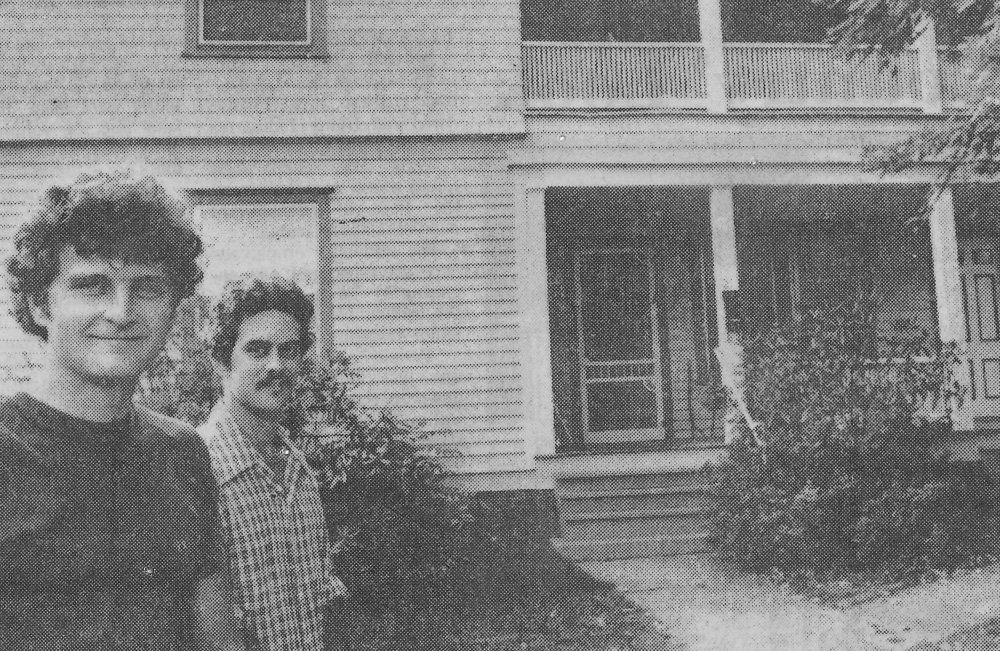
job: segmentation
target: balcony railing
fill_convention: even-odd
[[[524,42],[522,47],[525,101],[528,108],[707,108],[705,53],[701,43],[638,43]],[[891,108],[920,109],[926,107],[925,84],[919,52],[915,49],[902,53],[895,70],[881,68],[875,57],[841,58],[826,44],[728,43],[723,45],[726,108],[737,109],[783,109]],[[962,74],[960,57],[953,51],[938,50],[941,100],[944,106],[957,106],[966,83]]]
[[[664,107],[695,108],[706,106],[704,51],[699,43],[549,42],[525,42],[523,46],[525,96],[531,108],[599,108]]]

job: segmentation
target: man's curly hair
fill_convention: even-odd
[[[58,256],[63,247],[70,246],[81,256],[95,255],[134,264],[163,263],[174,290],[174,299],[179,301],[192,295],[204,275],[196,261],[202,250],[202,241],[185,218],[185,204],[169,194],[153,177],[136,178],[127,171],[81,175],[70,185],[48,187],[32,217],[15,235],[15,251],[7,263],[8,281],[12,301],[11,314],[26,332],[47,340],[48,331],[35,321],[30,310],[32,301],[44,302],[48,288],[58,273]]]
[[[314,340],[311,327],[314,310],[313,302],[294,281],[278,275],[260,276],[246,274],[226,283],[210,309],[210,319],[205,334],[205,340],[210,348],[212,357],[228,368],[241,326],[244,321],[262,312],[277,311],[287,313],[299,323],[303,348],[311,346]]]

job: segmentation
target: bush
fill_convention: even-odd
[[[616,648],[665,648],[666,638],[652,621],[609,586],[598,583],[557,554],[548,541],[556,526],[552,493],[467,495],[447,487],[438,457],[420,449],[416,432],[384,410],[367,409],[352,396],[359,378],[345,357],[335,354],[328,359],[308,362],[298,387],[298,397],[285,422],[321,476],[322,495],[334,540],[341,541],[336,568],[351,592],[344,628],[352,649],[375,651],[546,649],[576,651]],[[206,347],[197,337],[198,305],[191,300],[183,306],[174,335],[153,373],[144,380],[140,397],[149,406],[198,426],[221,393]]]
[[[308,360],[301,380],[297,408],[289,415],[289,425],[322,475],[328,518],[344,539],[337,565],[351,591],[372,613],[403,612],[440,594],[448,583],[453,570],[467,558],[472,542],[472,519],[467,496],[445,485],[443,470],[433,454],[417,447],[414,433],[387,412],[363,408],[350,394],[357,379],[344,356],[337,356],[322,363]]]
[[[949,402],[960,397],[951,375],[955,352],[905,323],[897,323],[890,337],[877,336],[874,301],[864,298],[847,304],[804,308],[794,319],[747,342],[745,357],[746,386],[751,411],[760,422],[760,446],[745,427],[729,446],[727,460],[717,469],[719,508],[712,522],[712,544],[747,570],[776,569],[788,575],[837,576],[849,571],[877,571],[889,578],[911,577],[932,568],[953,569],[988,554],[996,533],[996,519],[989,507],[989,481],[979,464],[956,464],[933,445],[949,430]]]

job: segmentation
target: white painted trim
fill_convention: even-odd
[[[959,362],[954,369],[954,379],[960,386],[968,387],[970,378],[964,352],[966,337],[965,320],[958,252],[952,188],[939,188],[928,216],[938,317],[939,334],[942,341],[959,344]],[[974,424],[971,401],[967,401],[961,406],[957,403],[952,405],[953,428],[957,430],[973,430]]]
[[[727,165],[671,164],[666,155],[657,163],[635,161],[625,165],[616,165],[602,161],[601,165],[592,164],[593,156],[586,151],[572,154],[580,163],[545,164],[539,161],[517,160],[517,153],[510,167],[539,166],[535,169],[525,169],[524,174],[530,175],[532,184],[542,187],[599,187],[753,185],[779,186],[790,185],[930,185],[938,179],[938,171],[931,167],[914,170],[889,177],[885,177],[876,172],[866,172],[857,165],[829,164],[803,165],[784,165],[741,163],[731,162]]]
[[[524,431],[525,451],[529,463],[533,463],[537,455],[555,454],[554,404],[551,375],[551,353],[549,323],[544,187],[516,184],[515,189],[515,230],[521,348],[521,373],[524,410]]]
[[[917,40],[918,62],[921,86],[921,106],[924,112],[930,114],[940,114],[943,110],[943,105],[941,91],[941,78],[939,66],[935,27],[933,22],[928,15],[922,25],[922,31]]]
[[[723,33],[720,0],[698,0],[699,22],[702,44],[704,48],[705,76],[705,87],[707,99],[707,105],[709,113],[723,113],[727,112],[725,61],[723,41]]]
[[[938,308],[938,323],[941,340],[947,342],[964,342],[966,338],[964,322],[958,252],[952,188],[941,188],[934,202],[929,217],[930,233],[936,296]]]
[[[703,98],[664,97],[658,98],[613,99],[595,98],[576,99],[572,98],[547,99],[525,98],[525,105],[527,109],[536,110],[580,109],[697,109],[703,110],[707,108],[707,100]]]

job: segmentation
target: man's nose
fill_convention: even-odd
[[[266,360],[266,368],[274,370],[281,370],[283,363],[277,346],[273,346]]]
[[[121,287],[116,289],[108,303],[105,310],[105,315],[107,319],[121,325],[129,324],[134,318],[133,310],[134,306],[134,302],[130,293],[127,287]]]

